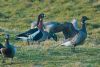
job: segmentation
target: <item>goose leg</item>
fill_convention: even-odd
[[[35,42],[31,41],[31,45],[33,45],[33,43]]]
[[[13,58],[11,58],[11,64],[13,64]]]
[[[28,38],[27,40],[27,44],[30,45]]]
[[[2,56],[2,60],[3,58],[2,63],[5,63],[5,58],[6,57]]]
[[[75,52],[75,47],[73,47],[73,52]]]
[[[76,46],[72,45],[71,50],[73,52],[75,52],[75,47]]]
[[[36,43],[40,45],[40,41],[36,41],[38,42]]]

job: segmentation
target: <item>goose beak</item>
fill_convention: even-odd
[[[46,16],[47,15],[44,15],[44,19]]]
[[[57,41],[57,37],[54,33],[53,35],[53,39],[56,41]]]

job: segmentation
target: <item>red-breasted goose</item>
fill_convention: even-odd
[[[50,36],[48,32],[44,31],[43,26],[43,18],[46,16],[42,13],[38,16],[37,25],[36,23],[37,27],[38,28],[31,29],[26,32],[25,32],[16,36],[18,37],[15,39],[20,40],[18,39],[29,41],[40,41],[38,40],[42,41],[43,40],[44,41],[45,40]],[[52,37],[53,39],[55,38],[53,37]],[[48,33],[48,34],[47,35],[47,33]],[[44,34],[45,34],[45,35],[44,36]]]

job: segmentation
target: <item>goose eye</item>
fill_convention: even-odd
[[[44,15],[41,16],[44,17]]]

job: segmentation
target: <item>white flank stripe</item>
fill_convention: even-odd
[[[66,42],[60,45],[65,46],[72,46],[71,41],[67,41],[69,42]]]
[[[16,54],[17,50],[16,47],[14,47],[14,51]]]
[[[34,33],[30,35],[29,35],[28,39],[32,39],[41,31],[39,30]]]
[[[27,37],[17,37],[24,41],[27,41]]]

